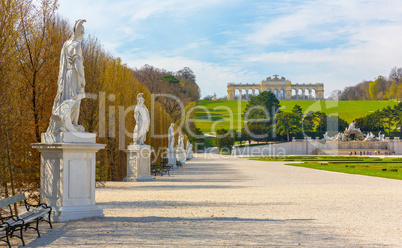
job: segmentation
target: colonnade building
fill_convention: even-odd
[[[324,95],[324,87],[323,83],[307,84],[292,84],[290,81],[283,77],[279,78],[279,75],[274,75],[273,78],[269,77],[266,80],[262,81],[258,84],[244,84],[228,83],[227,88],[228,100],[249,100],[253,96],[255,96],[264,91],[270,91],[280,100],[292,100],[290,99],[299,100],[316,100],[323,99]]]

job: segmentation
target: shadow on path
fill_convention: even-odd
[[[115,217],[93,218],[65,223],[58,223],[54,230],[50,230],[41,237],[29,243],[29,247],[45,247],[62,246],[66,247],[77,246],[109,247],[116,246],[136,247],[141,246],[165,246],[169,243],[169,247],[182,246],[201,246],[208,247],[231,246],[261,246],[290,247],[302,245],[306,247],[338,247],[351,246],[355,247],[368,245],[366,244],[359,244],[333,234],[330,227],[317,224],[314,219],[270,219],[223,217],[189,218],[181,218],[150,216],[144,217]]]

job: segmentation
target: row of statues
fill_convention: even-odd
[[[58,87],[56,96],[54,100],[49,126],[46,132],[47,135],[56,136],[61,132],[70,132],[81,133],[85,132],[84,127],[78,124],[81,100],[85,98],[85,77],[81,44],[81,41],[85,32],[83,24],[87,20],[80,19],[75,22],[73,29],[73,33],[69,40],[64,43],[61,51],[58,81]],[[146,136],[150,126],[150,119],[149,112],[144,103],[143,93],[137,94],[137,104],[134,111],[134,116],[136,123],[133,134],[134,145],[145,145]],[[169,129],[168,137],[169,141],[168,147],[173,148],[175,143],[174,134],[174,124],[172,123]],[[177,149],[184,149],[184,136],[180,131],[179,134]],[[187,142],[187,149],[192,145]]]

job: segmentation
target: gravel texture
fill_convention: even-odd
[[[104,210],[105,218],[93,218],[63,223],[55,223],[53,231],[49,229],[46,223],[41,223],[42,237],[37,239],[31,230],[27,232],[27,242],[29,247],[188,247],[192,246],[217,247],[402,247],[402,181],[396,180],[338,173],[288,166],[281,162],[264,162],[207,154],[200,154],[182,168],[174,170],[170,176],[157,177],[155,182],[107,182],[105,188],[96,188],[96,203]],[[18,240],[14,238],[13,244],[19,244]]]

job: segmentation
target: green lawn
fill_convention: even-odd
[[[337,115],[346,120],[349,124],[355,119],[365,116],[375,111],[375,110],[382,109],[388,106],[392,106],[398,103],[395,101],[280,101],[282,111],[290,111],[297,104],[302,107],[305,114],[311,111],[321,111],[327,114],[332,114]]]
[[[303,163],[290,163],[285,165],[287,165],[303,167],[315,169],[354,174],[379,177],[402,180],[402,159],[389,157],[385,158],[369,157],[361,157],[349,156],[345,157],[319,156],[312,157],[308,156],[287,156],[285,157],[269,157],[247,158],[251,160],[268,161],[298,161]]]
[[[247,101],[199,101],[196,112],[196,118],[195,122],[197,127],[204,133],[215,133],[216,130],[221,128],[239,130],[241,129],[242,123],[241,115],[247,105]],[[306,114],[311,111],[321,111],[330,114],[338,115],[349,123],[355,119],[369,114],[379,109],[382,109],[387,106],[398,104],[394,101],[297,101],[285,100],[280,102],[282,111],[290,111],[296,104],[302,107],[303,110]]]
[[[195,123],[197,127],[201,129],[205,133],[215,133],[217,129],[221,128],[238,130],[241,129],[242,123],[242,118],[241,116],[246,106],[247,102],[243,101],[199,101],[198,107],[196,111],[196,118]]]

